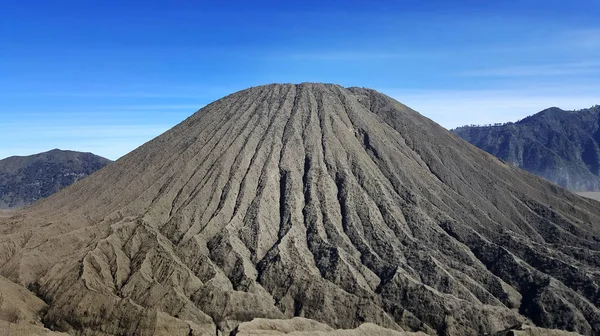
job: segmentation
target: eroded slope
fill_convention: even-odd
[[[163,325],[183,334],[231,333],[240,323],[256,318],[275,319],[306,317],[336,328],[353,329],[367,322],[398,331],[419,331],[443,335],[478,335],[495,332],[530,320],[538,326],[576,331],[588,335],[600,332],[598,284],[600,203],[571,194],[500,161],[454,136],[436,124],[390,98],[371,90],[319,84],[262,86],[242,91],[210,104],[179,125],[105,169],[28,210],[0,222],[0,273],[35,290],[50,305],[44,321],[53,328],[83,334],[157,333]]]

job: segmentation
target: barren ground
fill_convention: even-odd
[[[600,203],[576,195],[503,162],[464,141],[402,104],[374,90],[311,83],[261,86],[241,91],[206,106],[182,123],[105,168],[9,218],[0,218],[0,275],[27,288],[50,305],[38,310],[49,329],[83,335],[230,335],[277,326],[281,331],[354,330],[355,335],[367,330],[389,329],[391,334],[419,332],[442,336],[491,334],[530,321],[540,327],[576,331],[587,336],[600,334]],[[301,317],[283,325],[269,321]]]

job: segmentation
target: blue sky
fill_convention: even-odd
[[[476,1],[314,1],[222,1],[218,4],[194,0],[148,1],[54,1],[5,0],[0,2],[0,158],[12,155],[26,155],[55,148],[91,151],[114,160],[176,124],[209,102],[246,87],[275,82],[330,82],[348,86],[370,87],[392,96],[448,128],[474,123],[489,123],[516,120],[551,106],[574,110],[600,103],[600,0],[558,1],[554,0]]]

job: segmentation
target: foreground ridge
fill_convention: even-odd
[[[257,319],[309,318],[337,329],[354,329],[367,322],[392,330],[444,335],[487,335],[529,321],[540,327],[568,330],[588,335],[600,332],[598,281],[600,241],[600,203],[575,195],[504,163],[463,141],[407,107],[373,90],[321,84],[269,84],[241,91],[210,104],[180,124],[106,168],[33,207],[0,222],[0,274],[31,289],[49,305],[42,322],[51,329],[77,334],[159,334],[164,328],[174,335],[230,334],[243,323]]]

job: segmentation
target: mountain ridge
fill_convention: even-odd
[[[0,209],[20,208],[31,204],[38,200],[49,196],[78,180],[87,176],[108,164],[111,160],[89,153],[54,149],[46,152],[25,156],[13,156],[0,160]]]
[[[571,190],[584,192],[600,190],[600,106],[596,105],[588,109],[573,111],[565,111],[556,107],[552,107],[513,123],[508,123],[497,126],[466,126],[457,128],[451,131],[467,141],[505,161]]]

